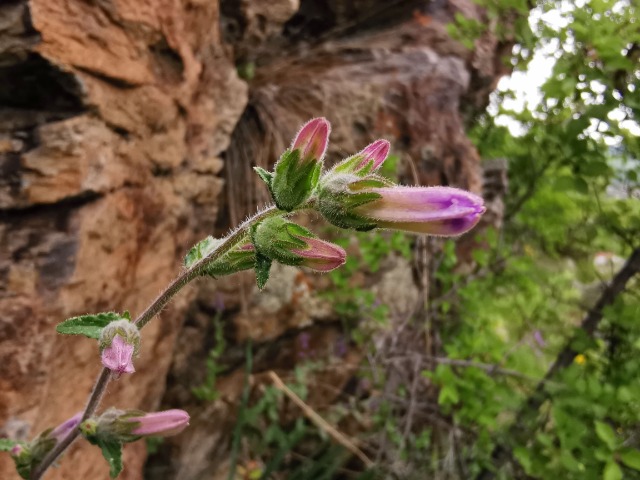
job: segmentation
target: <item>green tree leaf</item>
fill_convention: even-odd
[[[619,452],[619,459],[628,467],[640,471],[640,451],[635,449],[626,449]]]
[[[105,312],[103,313],[93,314],[74,317],[66,320],[57,325],[56,330],[59,334],[74,335],[83,335],[89,338],[95,339],[99,339],[102,329],[108,324],[119,319],[123,318],[121,314],[114,312]]]
[[[595,430],[598,437],[608,446],[610,450],[614,450],[618,442],[617,441],[616,435],[612,427],[608,424],[600,421],[595,421]]]
[[[622,480],[623,476],[623,473],[619,465],[612,459],[605,465],[603,472],[603,480]]]

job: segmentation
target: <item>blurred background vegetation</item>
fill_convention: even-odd
[[[435,240],[443,247],[424,278],[425,299],[422,310],[399,320],[369,290],[351,286],[351,278],[360,268],[373,275],[392,250],[417,262],[426,242],[400,234],[356,235],[342,243],[345,248],[357,240],[360,254],[331,275],[330,297],[344,324],[345,342],[356,343],[364,353],[356,379],[322,415],[332,424],[358,435],[360,447],[375,465],[368,467],[338,444],[329,432],[308,418],[289,418],[281,409],[286,394],[275,386],[268,387],[257,402],[243,403],[234,441],[246,447],[244,454],[236,447],[233,452],[245,478],[329,479],[334,478],[461,479],[515,478],[603,480],[640,479],[640,284],[633,277],[640,267],[640,146],[638,120],[640,109],[640,26],[638,6],[630,1],[544,1],[534,7],[524,0],[480,0],[491,20],[511,15],[516,21],[498,34],[516,42],[510,61],[516,73],[495,92],[487,112],[469,120],[472,138],[485,162],[507,161],[509,181],[503,225],[480,234],[472,255],[474,268],[459,271],[456,242]],[[300,363],[290,387],[302,400],[306,398],[308,373],[341,361],[338,353],[317,360],[302,347],[309,359]],[[470,48],[486,27],[458,13],[448,32]],[[517,82],[528,68],[553,68],[538,90],[529,80],[530,92]],[[386,174],[393,176],[397,162],[391,162]]]

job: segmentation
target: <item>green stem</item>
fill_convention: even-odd
[[[227,253],[247,236],[251,227],[258,222],[272,216],[286,213],[279,210],[274,206],[270,206],[246,220],[225,238],[223,242],[218,248],[183,272],[137,317],[134,323],[141,329],[164,308],[181,289],[198,276],[212,263],[219,259]],[[79,435],[79,429],[74,429],[48,453],[39,465],[33,469],[30,480],[39,480],[46,471],[55,461],[73,442]],[[99,375],[89,398],[82,417],[83,421],[92,416],[98,407],[111,377],[111,373],[108,369],[104,368]]]

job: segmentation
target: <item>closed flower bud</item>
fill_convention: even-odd
[[[337,164],[332,168],[331,172],[340,173],[353,173],[360,176],[364,176],[377,171],[382,165],[388,156],[390,148],[390,144],[387,140],[379,139],[370,144],[361,151]]]
[[[49,437],[54,438],[58,442],[62,441],[70,432],[76,429],[79,425],[82,418],[82,412],[78,412],[78,413],[53,429],[49,434]]]
[[[134,373],[133,358],[137,356],[139,352],[140,342],[140,334],[136,325],[127,319],[121,319],[110,323],[103,328],[99,341],[102,363],[104,367],[109,369],[116,378],[125,373]]]
[[[319,239],[310,231],[294,223],[287,221],[280,217],[273,217],[264,220],[254,229],[253,238],[254,244],[258,252],[267,257],[286,265],[303,266],[321,272],[328,272],[344,264],[346,257],[346,252],[339,246]]]
[[[90,419],[82,423],[81,432],[90,442],[95,443],[100,440],[105,441],[116,441],[124,443],[135,441],[142,437],[149,436],[171,436],[179,433],[189,425],[189,414],[185,411],[177,409],[150,413],[134,410],[126,411],[110,408],[99,417]]]
[[[40,464],[46,455],[73,430],[79,426],[82,414],[78,413],[55,428],[46,430],[30,442],[23,444],[16,444],[10,451],[20,477],[28,479],[30,476],[32,468]]]
[[[151,413],[147,413],[142,416],[131,417],[126,420],[129,422],[137,423],[136,427],[132,429],[131,433],[140,436],[148,436],[152,435],[169,436],[177,434],[186,428],[189,424],[189,414],[185,411],[177,409]]]
[[[282,210],[291,211],[300,206],[309,198],[317,185],[322,167],[322,161],[327,148],[329,135],[331,128],[329,122],[324,118],[315,118],[304,125],[292,143],[291,148],[285,151],[275,166],[273,174],[263,173],[263,178],[268,181],[270,190],[277,207]]]

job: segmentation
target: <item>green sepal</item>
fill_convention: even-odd
[[[252,168],[254,169],[254,170],[262,180],[266,183],[269,188],[271,190],[271,186],[273,175],[274,174],[260,167],[256,166]]]
[[[61,334],[72,335],[83,335],[92,339],[99,339],[102,329],[110,323],[123,318],[123,315],[115,312],[103,312],[103,313],[84,315],[71,318],[59,323],[56,327],[56,331]]]
[[[20,442],[13,440],[5,438],[1,438],[0,441],[0,451],[6,452],[11,451],[12,448],[16,445],[20,443]]]
[[[103,456],[108,462],[110,469],[110,477],[115,478],[120,474],[123,468],[122,455],[122,442],[111,439],[107,440],[105,439],[97,438],[96,441],[97,446],[101,449]]]
[[[315,235],[304,227],[288,221],[281,217],[271,217],[260,222],[252,231],[252,240],[257,252],[278,262],[285,265],[298,266],[305,260],[292,250],[296,249],[307,249],[308,245],[303,238],[315,238]]]
[[[311,195],[318,184],[322,167],[322,163],[317,160],[310,160],[302,161],[300,158],[300,153],[298,149],[285,151],[275,166],[270,185],[273,198],[278,208],[285,211],[292,211],[303,204]]]
[[[377,224],[375,220],[364,217],[354,212],[355,208],[381,198],[381,195],[373,192],[349,193],[342,192],[336,193],[321,191],[318,198],[317,209],[330,223],[340,228],[347,229],[354,229],[358,231],[368,231],[376,228]]]
[[[270,270],[272,262],[270,258],[259,253],[257,253],[256,256],[255,268],[256,276],[256,282],[259,289],[262,290],[265,286],[269,278]]]

